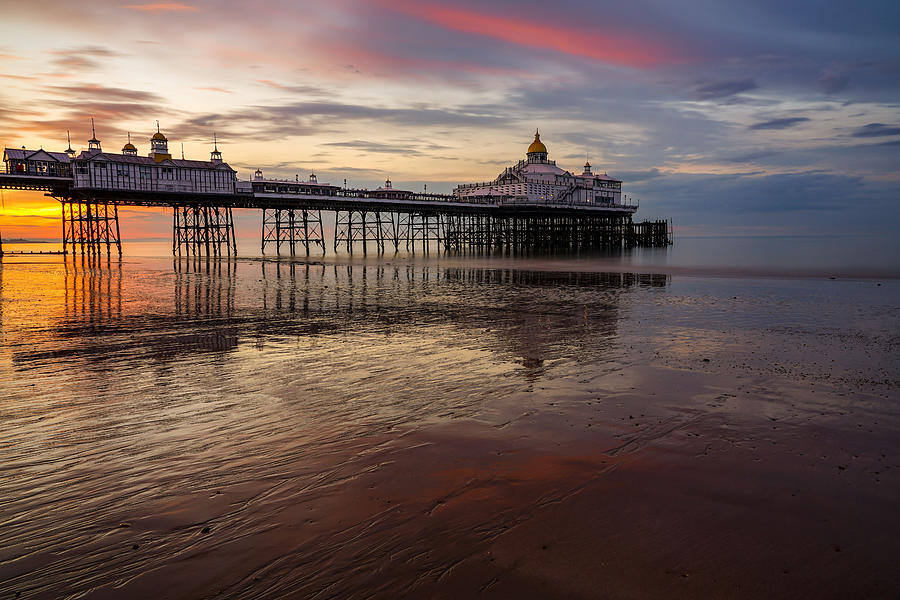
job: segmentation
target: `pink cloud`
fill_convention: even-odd
[[[646,69],[660,64],[682,62],[675,51],[653,40],[631,34],[627,35],[596,29],[589,32],[570,25],[561,27],[517,17],[504,17],[432,3],[418,3],[407,0],[381,0],[389,8],[421,19],[450,30],[479,35],[522,46],[552,51],[618,65]]]
[[[155,4],[127,5],[125,8],[145,12],[196,12],[200,9],[196,7],[179,3],[159,3]]]
[[[231,91],[223,88],[212,86],[207,87],[195,87],[194,89],[202,91],[208,91],[226,94],[231,94]]]

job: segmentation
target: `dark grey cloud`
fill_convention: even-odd
[[[748,127],[749,129],[756,130],[775,130],[786,129],[810,120],[809,118],[803,117],[790,117],[784,118],[775,119],[754,124]]]
[[[360,150],[364,152],[392,154],[415,156],[424,154],[412,146],[400,144],[381,143],[361,140],[354,140],[343,142],[334,142],[323,144],[327,146],[346,148]]]
[[[663,176],[659,169],[654,167],[652,169],[640,171],[620,171],[613,173],[616,177],[628,182],[633,183],[641,182],[657,178]]]
[[[721,156],[720,160],[724,162],[737,164],[757,161],[761,159],[770,158],[778,155],[780,153],[776,150],[762,149],[738,154]]]
[[[692,91],[692,97],[698,100],[713,100],[731,97],[740,93],[753,90],[758,88],[757,83],[752,79],[747,78],[745,79],[736,79],[715,81],[698,84]]]
[[[51,94],[68,98],[74,101],[84,102],[95,101],[104,102],[119,101],[145,103],[163,103],[164,99],[157,94],[150,92],[120,88],[115,88],[92,84],[82,84],[80,85],[70,85],[48,86],[44,88]]]
[[[266,79],[258,79],[257,82],[270,88],[279,90],[286,93],[298,95],[320,97],[330,97],[334,96],[334,91],[325,87],[306,84],[287,84]]]
[[[848,74],[842,70],[830,67],[823,70],[817,81],[818,84],[825,93],[830,94],[835,94],[847,88],[850,81]]]
[[[442,108],[424,105],[414,108],[388,108],[320,101],[313,101],[274,105],[252,106],[224,114],[204,114],[191,117],[175,128],[187,136],[197,135],[212,130],[222,131],[226,136],[237,139],[270,139],[283,137],[302,136],[325,132],[336,132],[339,126],[352,122],[373,122],[388,123],[403,128],[443,126],[462,127],[493,127],[508,124],[512,119],[507,115],[474,110],[470,107],[465,109]]]
[[[716,226],[741,226],[752,225],[801,229],[809,232],[842,230],[848,233],[878,230],[890,231],[900,224],[900,206],[896,202],[900,189],[896,182],[867,181],[858,176],[810,170],[797,173],[765,175],[738,174],[730,175],[668,174],[632,185],[625,182],[625,192],[641,201],[639,216],[643,218],[670,217],[680,224],[703,224],[714,234]]]
[[[855,137],[878,137],[900,135],[900,126],[889,126],[879,123],[870,123],[860,128],[852,134]]]

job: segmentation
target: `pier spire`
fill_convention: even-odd
[[[222,163],[222,155],[220,151],[218,151],[217,144],[217,135],[214,131],[214,148],[210,155],[210,161],[216,163]]]
[[[70,159],[74,158],[75,156],[75,152],[72,148],[71,145],[70,132],[71,131],[67,130],[67,140],[68,146],[65,152]]]
[[[89,146],[88,151],[92,153],[97,152],[97,153],[102,152],[100,139],[99,141],[96,136],[94,120],[92,116],[91,120],[92,134],[92,138],[88,142]]]

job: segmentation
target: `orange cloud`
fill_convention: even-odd
[[[590,32],[578,30],[570,26],[559,27],[512,17],[500,17],[485,13],[466,10],[435,4],[412,3],[405,0],[386,0],[386,4],[394,9],[452,30],[479,35],[531,48],[550,50],[574,56],[592,59],[607,63],[645,69],[659,64],[679,62],[680,60],[671,48],[665,48],[659,43],[598,29]]]
[[[126,8],[144,12],[196,12],[200,9],[196,7],[179,3],[159,3],[155,4],[127,5]]]

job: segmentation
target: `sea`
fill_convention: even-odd
[[[895,238],[811,237],[679,238],[668,248],[598,253],[445,252],[437,248],[383,252],[314,251],[294,257],[248,250],[258,241],[240,239],[238,258],[172,257],[170,241],[125,241],[123,258],[5,254],[0,268],[0,598],[896,598],[900,590],[900,512],[900,244]],[[4,250],[56,250],[53,244],[6,244]]]

